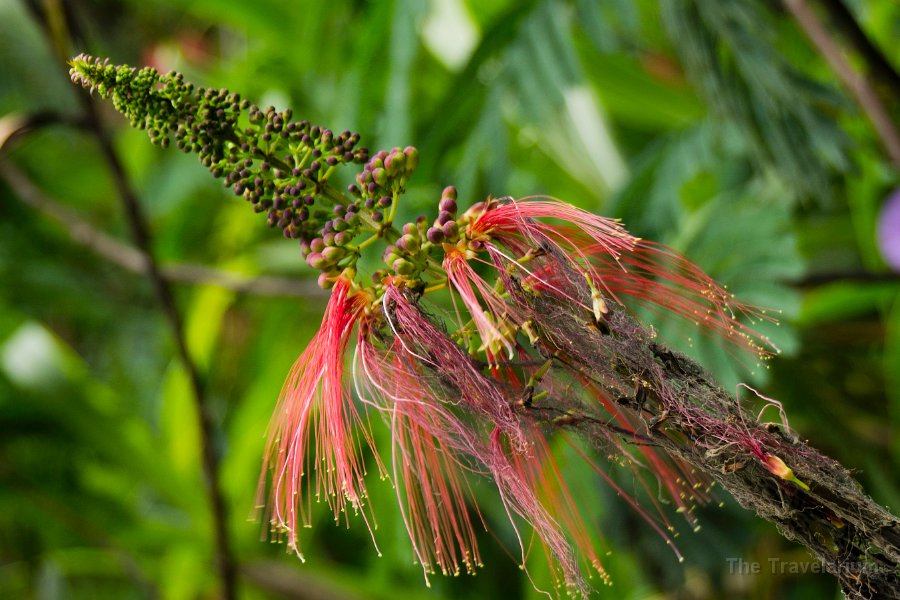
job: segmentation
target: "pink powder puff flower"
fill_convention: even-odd
[[[668,315],[673,315],[698,327],[706,334],[718,337],[761,358],[765,358],[778,351],[768,338],[759,334],[738,319],[742,315],[754,322],[760,319],[774,320],[758,308],[735,301],[732,295],[698,267],[669,248],[630,235],[618,221],[590,213],[557,200],[532,198],[517,200],[507,198],[500,201],[490,201],[470,210],[469,236],[486,239],[489,251],[502,255],[512,264],[517,256],[511,257],[497,249],[496,244],[504,246],[520,257],[535,249],[545,248],[567,258],[576,270],[583,273],[594,299],[601,290],[614,300],[623,303],[630,301]],[[552,270],[558,267],[551,262],[546,270],[530,269],[525,264],[517,268],[532,279],[531,284],[571,297],[574,292]],[[606,309],[601,301],[590,307],[599,321]]]
[[[520,324],[520,320],[513,313],[513,307],[500,297],[497,291],[480,276],[476,272],[468,262],[470,258],[457,248],[453,247],[447,249],[442,265],[448,278],[472,317],[482,343],[478,350],[490,352],[494,356],[505,350],[510,359],[514,356],[514,346],[515,330],[512,326]],[[486,309],[481,308],[481,300],[485,303]]]
[[[421,565],[427,583],[436,566],[444,574],[459,574],[462,568],[471,573],[481,564],[474,528],[467,508],[475,503],[464,474],[472,467],[465,461],[468,456],[476,457],[479,445],[472,431],[436,397],[436,391],[429,386],[427,376],[396,338],[387,351],[377,349],[364,325],[358,336],[355,365],[356,371],[355,381],[359,396],[383,413],[391,431],[393,479],[401,512],[417,561]]]
[[[336,282],[320,329],[295,363],[283,388],[269,427],[268,442],[258,491],[258,505],[265,505],[265,490],[269,490],[268,515],[275,531],[287,533],[289,547],[302,558],[298,534],[300,527],[310,525],[310,503],[313,496],[328,503],[337,522],[346,517],[347,508],[362,515],[371,533],[375,523],[364,509],[366,495],[364,461],[357,453],[362,441],[373,450],[379,470],[384,471],[371,438],[344,386],[344,355],[354,327],[368,301],[364,294],[352,294],[350,281],[340,276]],[[266,485],[268,471],[271,471],[271,484]],[[311,435],[315,449],[310,452]]]

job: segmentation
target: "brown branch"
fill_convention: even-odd
[[[18,139],[28,134],[48,126],[59,125],[64,125],[76,128],[83,128],[86,124],[83,119],[54,111],[41,111],[23,115],[19,113],[9,113],[0,117],[0,156]]]
[[[241,565],[241,573],[248,581],[258,588],[273,596],[295,600],[362,600],[361,596],[348,590],[343,589],[325,579],[314,576],[293,566],[282,562],[257,560]]]
[[[201,449],[201,461],[213,523],[216,562],[222,589],[222,597],[226,600],[234,600],[236,596],[236,562],[233,556],[227,528],[227,513],[219,479],[219,462],[213,447],[214,427],[206,397],[204,384],[197,366],[188,350],[182,322],[172,291],[153,255],[151,237],[141,207],[120,160],[103,125],[93,99],[83,94],[77,94],[82,109],[76,120],[84,123],[84,127],[96,140],[103,160],[109,169],[137,251],[128,258],[150,279],[158,301],[171,330],[178,356],[188,376],[192,397],[197,409]],[[35,16],[43,30],[45,41],[63,65],[70,54],[70,33],[75,28],[65,2],[34,8]],[[99,242],[104,251],[114,250],[115,246]]]
[[[900,75],[879,47],[869,38],[843,0],[820,0],[820,3],[829,14],[831,23],[840,30],[847,41],[866,63],[876,85],[882,86],[890,94],[894,101],[900,100]]]
[[[738,400],[719,386],[697,363],[658,344],[620,305],[608,300],[607,331],[585,325],[580,306],[569,300],[559,300],[518,290],[515,295],[527,302],[532,316],[543,332],[541,352],[546,356],[565,356],[566,364],[617,403],[633,423],[643,423],[645,429],[637,433],[723,487],[744,507],[776,525],[783,536],[803,544],[839,582],[846,596],[852,600],[900,600],[900,520],[867,496],[845,467],[798,439],[785,425],[772,426],[762,423],[742,409]],[[588,440],[609,440],[609,433],[591,419],[570,413],[569,418],[551,421],[552,425],[576,430]],[[774,473],[762,462],[773,456],[781,460],[808,489]],[[578,408],[587,415],[598,410],[595,403]],[[633,392],[638,381],[641,394]]]
[[[786,7],[827,62],[850,91],[872,124],[894,165],[900,168],[900,132],[891,119],[890,115],[867,79],[862,75],[855,71],[827,30],[805,0],[783,0]]]
[[[178,356],[188,376],[193,399],[197,410],[200,434],[202,468],[206,482],[213,522],[216,562],[222,588],[222,597],[226,600],[235,600],[237,596],[237,567],[231,548],[227,525],[227,510],[219,478],[219,459],[213,446],[214,432],[213,420],[207,400],[204,382],[187,346],[182,320],[171,289],[154,258],[150,233],[137,197],[131,186],[123,166],[102,124],[94,100],[84,95],[79,95],[91,130],[99,146],[102,156],[109,168],[133,238],[139,251],[143,269],[151,281],[160,305],[169,324],[175,343]]]
[[[8,162],[0,163],[0,173],[23,203],[62,226],[72,241],[86,248],[102,259],[135,273],[147,274],[146,268],[147,262],[140,250],[100,230],[80,217],[78,213],[43,193],[22,171]],[[306,298],[325,297],[324,291],[312,281],[269,276],[249,276],[193,263],[175,263],[159,266],[160,273],[168,282],[201,285],[212,285],[236,292],[262,296],[279,296]]]

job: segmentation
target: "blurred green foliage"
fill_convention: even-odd
[[[414,144],[423,158],[403,205],[406,218],[429,206],[448,183],[470,202],[492,195],[547,194],[624,220],[633,233],[669,244],[700,264],[744,300],[779,311],[780,326],[767,329],[784,354],[763,369],[744,364],[656,315],[646,315],[667,342],[693,354],[728,386],[748,380],[782,400],[799,434],[857,471],[863,484],[881,503],[900,508],[900,318],[900,281],[882,262],[873,237],[878,208],[898,180],[868,123],[785,12],[767,2],[532,0],[333,1],[147,0],[33,3],[0,1],[0,142],[8,141],[0,161],[26,175],[39,190],[107,234],[129,241],[113,180],[90,132],[77,126],[82,109],[62,58],[82,51],[124,62],[179,69],[200,84],[231,89],[335,129],[358,130],[369,148]],[[217,592],[212,525],[200,465],[197,413],[169,331],[146,279],[110,263],[71,239],[66,228],[22,200],[22,188],[6,176],[0,192],[0,598],[210,598]],[[201,284],[177,285],[189,346],[207,382],[234,551],[241,564],[240,598],[536,598],[514,558],[515,541],[489,489],[475,488],[495,533],[482,539],[486,566],[476,577],[436,578],[428,589],[415,566],[389,484],[372,485],[382,557],[378,558],[363,527],[347,530],[329,524],[325,509],[304,542],[307,564],[260,540],[260,525],[252,521],[264,431],[284,376],[318,324],[324,296],[273,297]],[[679,536],[683,565],[615,494],[585,469],[575,484],[612,553],[606,563],[616,584],[597,593],[608,598],[837,598],[830,577],[772,572],[767,559],[808,562],[807,554],[722,495],[724,506],[701,509],[702,531]],[[103,113],[152,228],[154,248],[163,265],[190,262],[244,274],[310,278],[294,244],[275,237],[189,157],[155,148],[114,114]],[[848,1],[864,30],[897,65],[900,7],[890,0]],[[729,573],[729,557],[762,562],[762,573],[744,577]],[[43,114],[44,125],[7,141],[16,122]],[[609,469],[627,490],[634,486],[627,470]]]

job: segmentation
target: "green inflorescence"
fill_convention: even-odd
[[[288,239],[297,239],[308,265],[322,272],[320,283],[326,288],[336,275],[354,267],[364,248],[381,239],[389,244],[383,255],[388,267],[376,273],[375,279],[391,274],[412,279],[418,288],[427,285],[420,277],[429,265],[437,266],[429,251],[443,242],[457,240],[455,189],[447,188],[440,202],[440,216],[428,227],[424,217],[397,230],[393,224],[397,203],[418,163],[418,151],[412,147],[383,150],[372,155],[359,144],[360,135],[349,131],[337,133],[304,120],[293,120],[291,110],[261,109],[229,90],[199,87],[185,81],[180,73],[159,74],[155,69],[111,65],[106,61],[81,54],[70,62],[72,80],[109,100],[137,128],[146,130],[152,142],[164,148],[173,144],[185,153],[195,153],[206,168],[252,206],[256,213],[265,213],[269,227],[278,227]],[[330,180],[337,167],[348,164],[361,165],[354,184],[343,190],[336,189]]]

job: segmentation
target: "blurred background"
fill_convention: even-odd
[[[265,428],[286,373],[318,326],[325,300],[293,242],[281,240],[190,156],[158,149],[105,105],[92,114],[86,95],[69,83],[64,59],[80,52],[182,72],[198,84],[229,89],[337,130],[356,129],[369,149],[415,144],[423,157],[403,205],[410,217],[433,206],[443,185],[458,185],[462,206],[492,195],[548,194],[601,214],[621,217],[633,233],[668,244],[693,259],[742,299],[779,312],[780,325],[767,329],[783,354],[762,368],[741,362],[653,315],[646,315],[668,343],[694,355],[729,388],[742,380],[781,400],[798,435],[850,467],[876,500],[900,512],[900,153],[896,131],[900,120],[900,5],[894,0],[725,1],[715,0],[469,0],[299,1],[247,0],[0,0],[0,598],[222,598],[216,560],[226,554],[237,565],[237,598],[538,598],[515,559],[515,540],[496,499],[484,492],[484,514],[493,531],[481,539],[485,565],[476,576],[422,580],[387,482],[371,484],[381,558],[363,527],[335,527],[321,505],[315,528],[304,532],[305,565],[279,545],[260,541],[261,527],[253,518]],[[698,509],[701,531],[685,527],[676,541],[686,560],[680,564],[648,526],[589,471],[575,476],[592,500],[592,524],[604,533],[613,588],[598,586],[597,598],[839,598],[829,575],[794,573],[790,565],[810,564],[809,555],[720,492],[710,507]],[[121,199],[133,194],[149,229],[151,247],[172,287],[209,427],[204,435],[194,386],[139,252]],[[204,446],[216,459],[227,546],[219,542],[204,475]],[[628,490],[635,485],[629,470],[610,465],[610,473]],[[762,565],[759,574],[736,573],[736,560]]]

